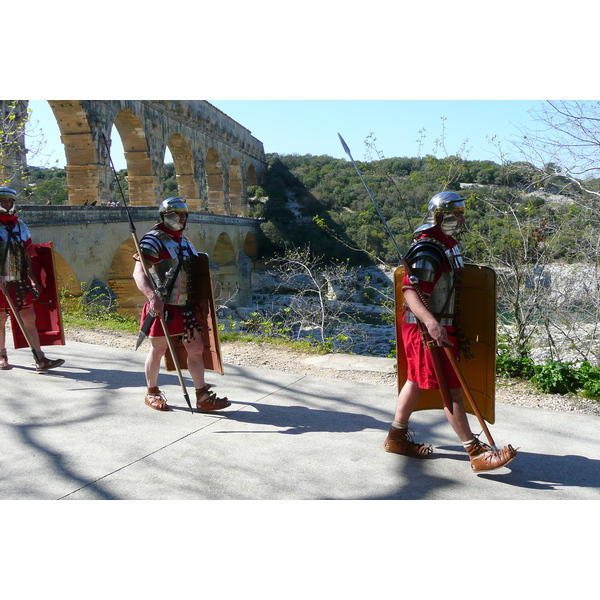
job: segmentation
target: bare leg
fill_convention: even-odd
[[[0,310],[0,350],[5,349],[6,345],[6,334],[5,329],[6,323],[8,316],[4,310]]]
[[[151,346],[145,361],[145,374],[148,388],[152,388],[157,386],[158,377],[160,370],[160,362],[168,347],[166,337],[153,337],[155,338],[150,338]]]
[[[426,458],[432,453],[432,448],[423,444],[414,442],[408,428],[408,422],[415,408],[422,391],[416,382],[406,381],[398,396],[395,417],[395,422],[392,426],[384,443],[384,449],[389,452],[406,455],[416,458]]]
[[[41,348],[40,343],[39,336],[36,325],[36,319],[34,307],[31,306],[18,312],[22,320],[33,349],[36,353],[39,359],[44,358],[44,354]]]
[[[188,369],[194,383],[196,390],[205,387],[205,370],[203,358],[204,344],[199,334],[196,334],[193,339],[191,339],[184,343],[187,353]]]
[[[36,321],[35,312],[33,306],[19,311],[19,315],[22,320],[28,336],[31,341],[33,348],[38,356],[43,357],[43,353],[41,349],[38,332],[36,326]],[[8,315],[4,310],[0,310],[0,349],[4,349],[6,342],[6,333],[5,328],[8,317]]]
[[[195,385],[196,393],[196,404],[198,412],[208,412],[220,410],[226,408],[231,404],[226,397],[220,398],[213,392],[209,390],[211,386],[206,384],[205,379],[205,370],[203,357],[204,345],[199,334],[196,334],[194,338],[184,343],[188,354],[188,369]]]
[[[5,343],[6,341],[6,337],[5,328],[7,317],[8,316],[4,310],[0,310],[0,369],[5,370],[9,369],[9,366]]]
[[[453,404],[453,415],[445,408],[444,409],[447,418],[454,431],[462,442],[468,442],[472,440],[474,436],[471,430],[465,410],[462,398],[462,388],[457,388],[450,390]]]
[[[200,388],[205,386],[203,357],[202,359],[204,346],[199,334],[195,339],[185,343],[187,354],[188,369],[196,388]],[[161,360],[165,354],[168,348],[166,337],[156,337],[151,339],[151,348],[146,358],[145,367],[146,378],[148,387],[153,387],[157,386]],[[177,336],[173,336],[174,342]]]
[[[166,411],[170,410],[166,398],[157,385],[158,376],[160,371],[160,362],[168,347],[166,337],[157,337],[155,338],[150,338],[151,346],[145,361],[145,374],[148,388],[148,392],[145,398],[145,404],[155,410],[162,411]]]
[[[394,420],[398,423],[407,424],[416,406],[422,391],[416,382],[412,382],[407,380],[399,393],[397,403],[395,416]]]

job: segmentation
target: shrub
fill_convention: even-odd
[[[537,388],[546,393],[569,394],[567,393],[575,394],[580,387],[580,377],[577,369],[573,368],[573,363],[556,360],[547,360],[544,365],[534,365],[535,375],[530,379]]]
[[[593,399],[600,399],[600,368],[591,366],[589,362],[585,362],[580,366],[579,373],[579,381],[585,397]]]
[[[516,353],[509,344],[500,342],[498,348],[496,358],[496,375],[506,378],[512,378],[531,379],[535,374],[533,361],[531,359],[528,351],[524,353]]]

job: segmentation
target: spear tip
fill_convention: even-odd
[[[350,149],[349,148],[342,137],[338,131],[338,136],[343,147],[345,152],[351,157]]]

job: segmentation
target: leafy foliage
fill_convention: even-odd
[[[26,176],[26,166],[23,160],[25,146],[24,142],[25,130],[29,117],[29,113],[23,101],[12,100],[0,100],[0,186],[8,186],[20,191],[22,187],[22,183]]]
[[[496,359],[496,374],[501,377],[510,378],[530,379],[535,373],[533,360],[532,362],[528,351],[521,352],[517,353],[514,346],[502,341],[498,345]]]
[[[136,332],[139,328],[139,318],[120,314],[116,311],[117,305],[111,301],[105,302],[109,298],[97,297],[91,302],[89,292],[94,290],[84,290],[85,285],[81,283],[81,294],[75,295],[69,294],[64,287],[61,291],[60,299],[62,318],[65,323],[74,326],[85,329],[106,329],[116,331]]]
[[[580,386],[579,379],[577,372],[573,367],[573,363],[554,360],[549,360],[543,365],[534,365],[535,375],[530,379],[540,390],[546,393],[567,394],[572,394],[576,393]]]

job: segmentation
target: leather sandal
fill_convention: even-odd
[[[0,350],[0,370],[6,370],[10,369],[10,366],[8,362],[7,352],[6,349],[2,349],[4,350]]]
[[[36,371],[44,371],[52,369],[60,366],[64,364],[64,359],[49,359],[44,357],[36,364]]]
[[[166,398],[163,392],[156,386],[148,389],[148,393],[145,397],[145,404],[151,408],[155,410],[162,411],[169,411],[170,407],[168,406]]]
[[[482,442],[475,436],[475,440],[471,445],[466,448],[470,459],[473,472],[481,472],[490,471],[508,465],[517,455],[517,450],[510,445],[506,446],[498,451],[498,455],[489,445]]]
[[[426,446],[423,444],[414,442],[411,433],[408,429],[401,429],[393,427],[392,426],[384,443],[384,449],[388,452],[404,455],[415,458],[427,458],[433,451],[432,445]]]
[[[209,412],[224,409],[231,405],[227,398],[228,397],[222,398],[217,397],[215,393],[208,390],[213,386],[207,383],[204,387],[196,390],[197,408],[198,412]]]

